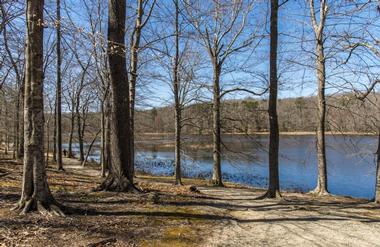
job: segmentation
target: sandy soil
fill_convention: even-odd
[[[8,210],[19,198],[22,165],[0,156],[0,246],[380,246],[380,207],[362,200],[339,197],[315,198],[309,195],[290,193],[284,193],[284,200],[254,200],[264,191],[228,184],[227,188],[208,187],[206,181],[190,179],[184,181],[187,186],[181,187],[173,186],[171,178],[161,178],[139,175],[136,180],[145,192],[141,194],[90,192],[100,181],[98,168],[90,165],[83,169],[77,161],[65,159],[66,172],[58,172],[51,168],[47,169],[50,186],[57,200],[65,206],[66,217],[46,217],[36,214],[21,216]],[[201,192],[192,192],[188,187],[193,183]]]
[[[380,246],[380,207],[362,200],[334,197],[327,197],[316,199],[309,195],[286,193],[283,200],[268,199],[264,200],[254,200],[260,193],[247,189],[230,188],[226,189],[204,188],[201,193],[212,195],[220,198],[219,203],[229,210],[229,214],[233,218],[228,225],[218,228],[204,246]]]

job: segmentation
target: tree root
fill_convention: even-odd
[[[327,190],[323,189],[320,188],[322,187],[317,186],[315,189],[307,193],[315,196],[330,196],[330,194]]]
[[[254,199],[255,200],[272,199],[283,199],[283,198],[279,190],[266,190],[268,191],[264,194]]]
[[[213,179],[211,181],[210,179],[210,184],[215,187],[225,187],[225,184],[224,186],[223,182]]]
[[[97,187],[93,190],[94,192],[99,191],[103,191],[122,192],[141,193],[142,191],[141,189],[136,187],[133,183],[131,183],[127,177],[116,178],[115,176],[109,175],[108,175],[104,181]]]
[[[18,212],[21,215],[25,215],[31,212],[35,211],[45,216],[50,216],[56,215],[54,216],[64,217],[65,215],[57,203],[53,201],[49,202],[45,202],[38,200],[34,198],[30,198],[30,199],[21,200],[10,210]]]

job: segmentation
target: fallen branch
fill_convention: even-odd
[[[89,155],[91,151],[92,147],[98,136],[101,131],[101,130],[100,128],[98,132],[97,132],[90,145],[88,151],[84,160],[82,164],[83,168],[84,167],[87,161]]]

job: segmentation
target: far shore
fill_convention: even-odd
[[[330,131],[326,131],[325,134],[331,136],[375,136],[376,134],[377,133],[365,132],[344,132]],[[281,132],[278,134],[285,136],[305,136],[316,135],[316,132],[310,131],[291,131],[287,132]],[[248,135],[270,135],[269,131],[263,131],[259,132],[251,132],[247,133],[241,132],[236,132],[222,133],[222,135],[241,135],[239,136]],[[173,132],[167,132],[151,133],[145,132],[147,133],[139,133],[139,135],[150,136],[170,136],[176,134]],[[194,135],[207,136],[213,134],[211,133],[205,133],[201,134],[195,133],[185,133],[182,135]]]

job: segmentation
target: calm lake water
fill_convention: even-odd
[[[372,199],[375,192],[375,172],[376,158],[374,154],[377,148],[377,138],[369,136],[327,136],[328,185],[331,193],[338,195],[342,195]],[[268,136],[263,136],[223,136],[224,147],[222,165],[223,180],[258,187],[267,187],[268,181]],[[317,176],[317,166],[314,136],[281,136],[280,147],[280,185],[282,190],[308,192],[316,186]],[[136,164],[136,170],[155,175],[161,175],[170,176],[174,174],[174,149],[166,144],[171,140],[162,138],[137,143]],[[211,178],[212,172],[212,150],[206,147],[210,143],[210,137],[204,136],[193,136],[184,138],[183,164],[182,168],[184,176],[189,177]],[[100,152],[98,146],[94,146],[90,158],[99,161]]]

